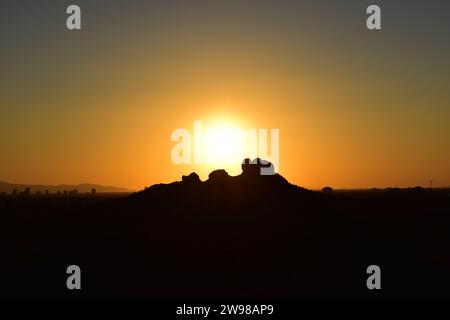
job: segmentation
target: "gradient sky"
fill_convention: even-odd
[[[192,129],[194,120],[213,121],[225,119],[246,128],[280,128],[280,173],[293,183],[310,188],[319,188],[328,185],[338,188],[351,188],[428,185],[429,180],[440,186],[450,186],[450,1],[312,1],[231,1],[132,1],[41,1],[1,0],[0,9],[0,102],[0,181],[35,184],[52,184],[92,182],[138,189],[156,183],[173,181],[190,172],[198,171],[204,179],[211,168],[172,164],[170,154],[174,143],[170,141],[171,131],[181,127]],[[369,4],[378,4],[382,9],[382,31],[368,31],[365,25],[365,10]],[[82,31],[68,31],[65,26],[66,6],[77,3],[82,9]]]

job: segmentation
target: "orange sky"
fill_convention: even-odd
[[[266,6],[251,8],[243,7],[239,14],[224,3],[220,11],[212,5],[185,11],[161,4],[146,11],[136,5],[129,10],[119,10],[114,3],[106,10],[86,3],[84,9],[96,19],[88,20],[80,33],[69,33],[59,26],[55,10],[48,6],[38,16],[51,12],[53,19],[41,20],[28,16],[20,6],[9,9],[8,29],[2,28],[2,35],[7,39],[2,59],[2,105],[0,111],[0,181],[35,184],[53,184],[90,182],[139,189],[152,184],[180,179],[181,175],[196,171],[205,179],[212,168],[204,166],[174,165],[171,161],[171,150],[175,143],[170,140],[171,132],[179,127],[193,130],[194,119],[209,123],[224,121],[246,128],[278,128],[280,132],[280,173],[292,182],[310,188],[319,188],[328,185],[338,188],[354,188],[427,185],[430,179],[440,186],[450,186],[450,147],[449,46],[413,29],[408,42],[402,37],[406,31],[400,20],[378,34],[368,32],[361,22],[356,10],[352,8],[319,14],[322,20],[310,18],[319,12],[312,4],[297,8]]]

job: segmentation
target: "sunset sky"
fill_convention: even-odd
[[[192,130],[195,119],[207,124],[222,122],[243,128],[280,129],[280,173],[293,183],[310,188],[320,188],[327,185],[337,188],[357,188],[428,185],[430,179],[437,186],[450,186],[450,1],[312,1],[233,1],[134,1],[32,1],[2,0],[0,6],[0,97],[0,181],[28,184],[74,184],[88,182],[139,189],[152,184],[179,180],[182,175],[196,170],[204,180],[213,168],[203,165],[174,165],[171,160],[171,132],[179,127]],[[66,27],[66,6],[77,3],[82,9],[82,31],[68,31]],[[382,31],[369,31],[366,27],[366,7],[376,3],[382,8]],[[237,169],[229,168],[234,175]]]

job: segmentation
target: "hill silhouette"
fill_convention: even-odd
[[[235,203],[246,202],[247,205],[253,203],[256,207],[258,202],[267,202],[268,199],[272,199],[277,197],[302,196],[312,196],[317,195],[313,192],[290,183],[279,174],[261,175],[260,170],[261,166],[257,164],[253,164],[247,165],[243,162],[242,167],[242,173],[237,176],[231,176],[223,169],[219,169],[211,172],[206,181],[201,181],[198,175],[194,172],[186,176],[183,176],[181,181],[174,182],[169,184],[157,184],[145,189],[130,196],[132,201],[156,198],[160,201],[166,197],[171,198],[175,197],[183,201],[187,200],[191,201],[195,200],[201,203],[213,202],[217,200],[226,200],[231,203]],[[255,159],[254,162],[260,162],[260,159]]]
[[[214,170],[204,182],[194,173],[182,176],[180,180],[169,184],[158,184],[124,197],[47,198],[0,199],[1,221],[0,243],[3,255],[2,273],[7,275],[0,289],[1,296],[52,298],[147,298],[153,299],[238,298],[286,299],[321,298],[448,298],[450,256],[448,249],[450,238],[448,232],[450,205],[449,190],[427,190],[418,188],[396,191],[316,192],[291,184],[279,174],[261,175],[262,162],[247,160],[242,165],[243,173],[231,177],[224,169]],[[79,264],[85,276],[82,293],[78,295],[65,289],[65,268],[71,264]],[[382,272],[382,291],[374,292],[366,289],[366,268],[373,264],[380,265]]]

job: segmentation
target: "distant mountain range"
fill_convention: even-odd
[[[0,192],[4,192],[10,195],[13,191],[13,189],[17,189],[18,193],[26,189],[24,188],[30,188],[30,193],[34,193],[38,192],[45,193],[47,189],[50,193],[64,192],[64,190],[70,191],[76,189],[78,193],[82,193],[91,192],[92,189],[95,189],[97,193],[116,193],[133,192],[133,190],[121,187],[111,186],[105,186],[94,184],[90,184],[66,185],[36,185],[16,184],[4,182],[0,182]]]

